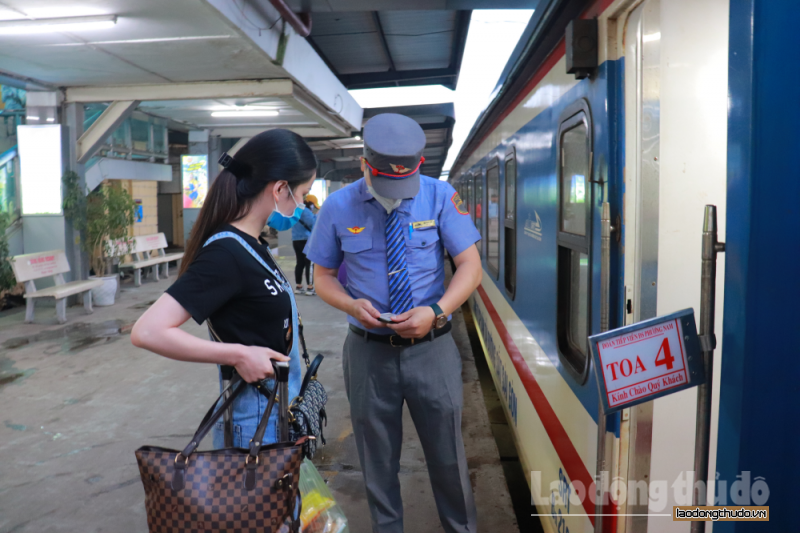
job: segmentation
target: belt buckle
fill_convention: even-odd
[[[396,337],[401,339],[403,338],[397,335],[391,335],[389,338],[389,342],[392,347],[400,347],[404,346],[401,344],[395,344],[395,339]]]

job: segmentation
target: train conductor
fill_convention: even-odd
[[[402,408],[405,401],[421,440],[440,520],[446,533],[475,533],[476,513],[461,432],[463,397],[460,356],[450,332],[450,316],[479,285],[483,270],[475,243],[481,238],[457,193],[449,183],[419,174],[426,138],[419,124],[406,116],[388,113],[375,116],[364,126],[363,178],[333,194],[324,203],[305,253],[316,266],[315,282],[318,295],[329,304],[347,313],[350,329],[343,348],[344,379],[351,410],[353,430],[366,487],[373,528],[375,533],[403,533],[403,511],[398,473],[402,439]],[[453,257],[457,270],[445,291],[444,250]],[[337,269],[344,261],[347,273],[347,290],[337,281]]]

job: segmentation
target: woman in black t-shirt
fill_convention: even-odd
[[[298,393],[302,377],[299,350],[297,311],[291,286],[272,257],[260,234],[265,224],[283,232],[299,220],[303,208],[302,199],[309,191],[315,177],[316,157],[301,136],[287,130],[273,129],[253,137],[232,158],[225,153],[219,162],[225,167],[212,184],[194,227],[185,252],[178,279],[138,320],[130,334],[133,344],[170,358],[184,361],[211,363],[233,368],[248,383],[258,382],[273,376],[272,361],[289,361],[289,398]],[[233,446],[244,448],[253,436],[267,403],[255,387],[249,386],[234,402],[232,413]],[[197,338],[179,328],[191,317],[198,323],[207,321],[211,335],[217,342]],[[277,440],[277,410],[273,410],[264,440],[265,444]],[[223,447],[222,422],[214,430],[214,448]]]

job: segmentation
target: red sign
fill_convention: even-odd
[[[608,406],[613,407],[650,396],[659,396],[669,389],[685,386],[689,383],[689,378],[681,325],[677,318],[639,331],[597,342],[597,350],[605,386]]]
[[[48,256],[41,256],[32,258],[28,260],[28,264],[32,270],[32,271],[36,273],[37,277],[42,277],[46,275],[50,275],[55,273],[55,269],[57,265],[55,260],[55,256],[50,255]]]

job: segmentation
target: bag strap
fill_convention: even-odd
[[[304,332],[304,328],[301,317],[298,310],[298,333],[301,344],[302,352],[302,356],[306,364],[307,369],[310,365],[310,361],[303,332]]]

